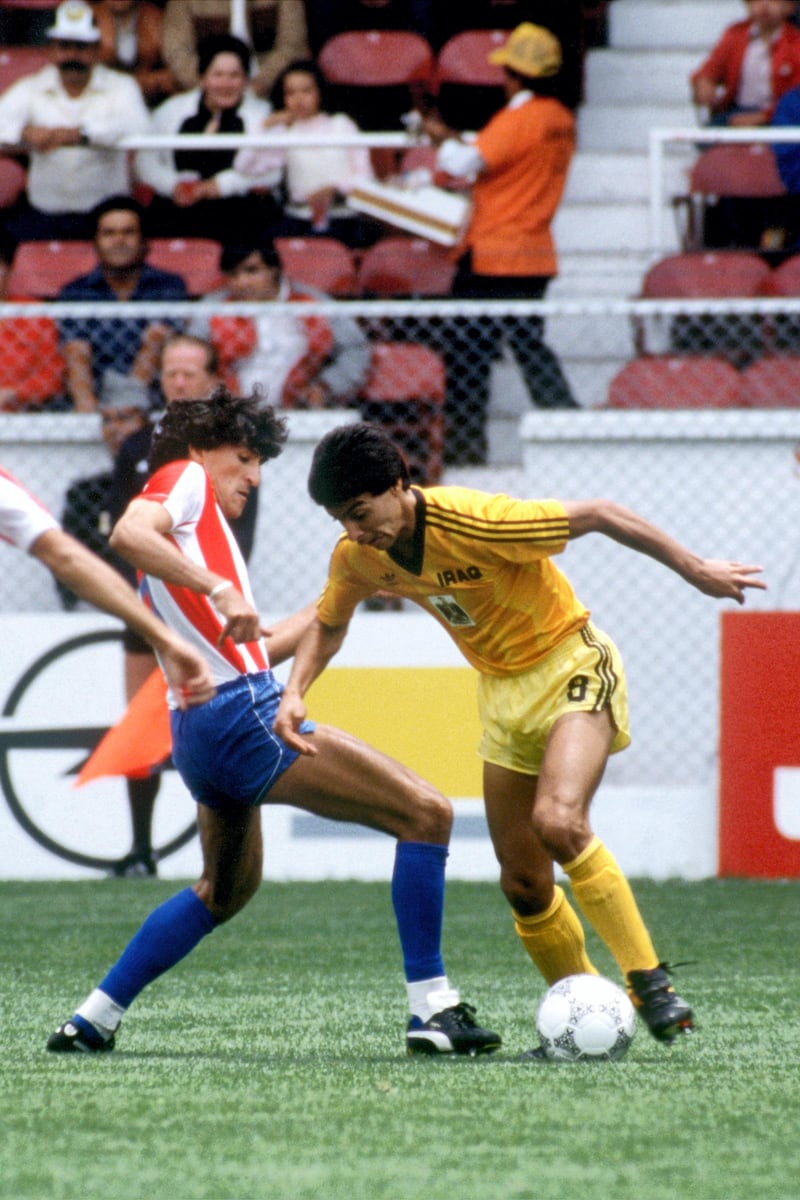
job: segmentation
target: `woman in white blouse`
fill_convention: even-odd
[[[207,237],[223,242],[262,235],[280,213],[272,191],[281,179],[280,167],[272,163],[246,174],[236,168],[236,149],[183,149],[179,147],[142,151],[137,155],[136,170],[139,180],[155,191],[148,213],[148,229],[153,236]],[[259,132],[272,111],[269,103],[256,97],[249,88],[250,50],[239,38],[223,34],[205,38],[198,47],[200,86],[169,98],[152,113],[152,132],[159,134],[247,134]]]

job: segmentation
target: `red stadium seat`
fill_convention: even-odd
[[[220,269],[220,244],[213,240],[202,238],[180,238],[166,239],[152,238],[149,243],[147,261],[151,266],[181,275],[191,296],[196,297],[204,296],[222,286],[223,278]]]
[[[772,287],[774,294],[778,296],[795,297],[800,296],[800,254],[787,258],[778,266],[773,269],[772,276]]]
[[[325,237],[309,237],[305,238],[275,238],[275,247],[280,258],[283,270],[290,279],[298,283],[304,283],[335,296],[354,296],[357,292],[357,277],[356,262],[349,248],[337,239]]]
[[[746,251],[725,250],[714,252],[687,252],[668,256],[653,265],[644,276],[641,292],[643,298],[681,298],[685,299],[758,297],[772,294],[772,271],[766,262],[757,254]]]
[[[368,87],[416,82],[427,84],[432,80],[434,61],[433,52],[427,40],[415,33],[396,30],[384,31],[349,31],[335,35],[322,46],[317,59],[318,65],[328,81],[332,83],[351,84]]]
[[[363,131],[401,129],[403,115],[421,103],[425,92],[431,90],[434,66],[433,51],[427,41],[416,33],[397,30],[380,31],[349,31],[335,35],[322,46],[317,57],[317,62],[328,83],[330,109],[347,112]],[[372,151],[373,164],[379,177],[384,177],[395,169],[395,156],[389,148]]]
[[[746,406],[756,408],[800,408],[800,355],[787,355],[785,356],[768,356],[750,365],[742,374],[742,388],[743,402]]]
[[[437,104],[446,122],[458,128],[480,129],[505,102],[503,69],[488,62],[489,54],[504,44],[509,36],[509,30],[475,29],[464,31],[453,36],[439,50],[436,61]]]
[[[686,409],[739,407],[743,405],[740,374],[722,358],[699,356],[677,356],[665,355],[643,357],[628,363],[615,375],[609,386],[608,407],[623,409]]]
[[[785,196],[786,190],[778,172],[772,148],[764,143],[716,145],[702,151],[690,171],[688,195],[676,196],[674,202],[676,208],[686,210],[686,221],[682,236],[686,249],[698,249],[706,243],[708,209],[721,198],[745,200],[759,200],[763,203]]]
[[[0,404],[3,411],[33,411],[60,395],[63,386],[64,364],[60,350],[58,329],[55,321],[46,316],[30,317],[19,316],[0,320],[0,392],[13,392],[13,399],[5,399]]]
[[[419,483],[434,483],[441,477],[444,434],[444,409],[446,374],[443,360],[435,351],[423,345],[413,343],[385,342],[374,345],[368,376],[360,395],[362,419],[380,425],[393,437],[405,452],[412,478]]]
[[[4,91],[21,77],[34,73],[50,62],[50,54],[45,46],[6,46],[0,47],[0,92]]]
[[[445,296],[450,293],[455,267],[448,250],[425,239],[388,236],[377,242],[364,253],[359,267],[358,282],[361,294],[382,297]]]
[[[687,252],[668,256],[653,265],[645,274],[640,297],[647,299],[705,299],[754,298],[773,294],[772,269],[759,255],[747,251],[724,250],[715,252]],[[670,318],[670,350],[692,353],[711,353],[726,357],[734,366],[742,367],[763,351],[770,331],[761,316],[743,313],[727,314],[710,311],[706,313],[681,314]],[[648,344],[649,319],[636,316],[634,320],[634,338],[639,353],[645,353],[652,349]]]
[[[47,242],[23,242],[17,248],[12,261],[6,288],[8,298],[28,298],[51,299],[56,297],[64,285],[76,277],[93,269],[97,261],[93,243],[89,241],[51,241]]]

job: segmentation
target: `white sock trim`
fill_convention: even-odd
[[[100,989],[95,989],[75,1012],[89,1022],[106,1040],[117,1029],[126,1010],[115,1002]]]
[[[451,984],[447,976],[444,976],[406,983],[410,1013],[424,1022],[437,1013],[459,1003],[460,997],[458,992]]]

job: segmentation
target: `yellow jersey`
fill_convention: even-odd
[[[568,518],[562,505],[556,500],[520,500],[461,487],[414,488],[417,520],[412,541],[385,551],[350,541],[343,533],[332,553],[328,579],[318,604],[318,618],[329,627],[347,623],[359,602],[381,590],[409,599],[433,615],[451,636],[467,660],[481,673],[500,676],[516,674],[531,668],[568,635],[586,625],[590,612],[579,602],[568,579],[552,561],[552,556],[563,551],[569,536]]]

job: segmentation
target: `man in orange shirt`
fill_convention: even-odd
[[[490,55],[490,61],[503,67],[507,103],[470,142],[460,139],[435,116],[424,118],[424,130],[440,148],[436,165],[448,175],[473,178],[473,213],[464,237],[452,292],[457,297],[468,299],[542,299],[558,266],[550,227],[562,195],[575,143],[575,120],[568,109],[548,93],[563,61],[559,42],[547,29],[527,22],[515,28],[504,45]],[[541,407],[577,407],[557,359],[542,340],[543,324],[540,318],[501,316],[460,323],[453,331],[450,349],[449,435],[445,458],[452,462],[485,462],[486,453],[486,410],[488,405],[490,364],[506,337],[522,371],[532,402]]]

